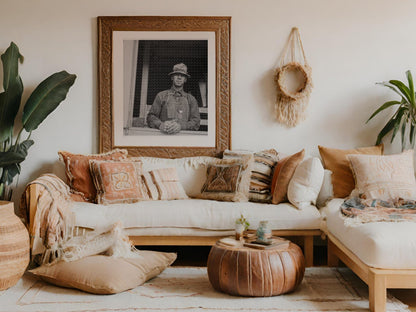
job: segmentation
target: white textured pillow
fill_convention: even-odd
[[[319,209],[320,208],[324,207],[328,201],[334,197],[333,187],[332,180],[332,171],[325,168],[324,172],[324,176],[320,192],[319,193],[316,201],[316,205]]]
[[[301,209],[307,205],[316,203],[316,200],[321,189],[322,184],[324,176],[324,169],[319,158],[313,157],[305,160],[300,163],[296,169],[291,180],[290,181],[288,187],[288,201],[298,208]]]
[[[416,184],[413,160],[413,150],[409,150],[400,154],[376,156],[377,155],[347,155],[355,180],[355,187],[350,196],[356,196],[361,195],[368,199],[377,199],[386,200],[399,198],[408,199],[416,199]]]

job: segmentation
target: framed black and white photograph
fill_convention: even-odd
[[[98,17],[98,45],[100,141],[100,151],[104,152],[116,148],[127,148],[130,155],[148,155],[164,157],[177,157],[203,155],[218,155],[225,149],[230,148],[230,68],[230,17],[165,17],[145,16],[143,17]]]

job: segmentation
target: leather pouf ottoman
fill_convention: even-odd
[[[291,242],[283,248],[279,247],[261,250],[243,246],[227,246],[217,242],[212,248],[209,255],[207,264],[208,276],[212,285],[216,290],[233,295],[246,296],[273,296],[293,291],[297,288],[303,279],[305,268],[305,262],[303,254],[299,246]]]

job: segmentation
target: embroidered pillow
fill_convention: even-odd
[[[85,201],[93,202],[96,197],[96,190],[90,173],[89,164],[89,160],[95,159],[96,160],[119,160],[126,159],[127,155],[127,150],[116,149],[104,154],[97,154],[87,155],[75,154],[64,151],[59,151],[58,154],[65,167],[65,171],[71,191],[71,193],[79,195]]]
[[[237,202],[248,201],[248,196],[250,183],[251,167],[253,160],[253,155],[245,155],[241,157],[229,159],[217,159],[214,164],[208,166],[206,180],[202,188],[199,198],[223,201],[233,201]]]
[[[154,200],[166,200],[187,199],[188,197],[182,185],[179,180],[176,168],[162,168],[158,169],[152,170],[143,174],[143,178],[147,188],[150,198]]]
[[[273,170],[276,165],[279,158],[277,150],[271,149],[258,152],[240,151],[239,150],[235,151],[226,150],[223,157],[224,159],[237,158],[243,155],[253,155],[254,159],[252,166],[251,173],[249,193],[249,201],[267,203],[271,202],[271,184],[273,176]]]
[[[367,199],[378,199],[385,200],[401,198],[406,199],[416,199],[416,182],[414,174],[413,154],[413,150],[409,150],[400,154],[379,156],[367,155],[347,155],[350,162],[351,168],[354,174],[356,186],[350,196],[356,196],[360,195]]]
[[[384,146],[382,145],[346,150],[336,149],[319,146],[318,147],[324,167],[324,168],[332,171],[332,180],[334,197],[339,198],[348,197],[355,186],[354,179],[347,157],[348,154],[359,154],[382,155]]]
[[[175,253],[171,253],[141,250],[139,258],[118,258],[101,255],[94,255],[70,262],[61,261],[53,265],[46,265],[30,270],[29,272],[39,277],[43,280],[58,286],[78,289],[95,294],[112,294],[119,293],[138,286],[161,273],[164,269],[175,261],[177,257]]]
[[[141,177],[142,165],[141,161],[112,161],[90,160],[90,169],[97,192],[96,202],[99,204],[132,203],[142,200],[149,200],[150,198],[147,192],[147,189]]]
[[[273,176],[271,192],[272,196],[272,204],[278,204],[287,201],[287,196],[288,186],[291,179],[297,167],[304,157],[304,150],[297,153],[279,160],[275,168]]]

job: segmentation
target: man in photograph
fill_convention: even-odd
[[[147,123],[149,127],[159,129],[162,133],[169,134],[175,134],[183,130],[190,130],[197,131],[200,126],[200,117],[198,104],[194,96],[184,91],[183,87],[190,75],[188,73],[186,64],[181,63],[173,66],[173,71],[169,75],[172,81],[172,85],[170,89],[159,92],[156,96],[147,116]]]

